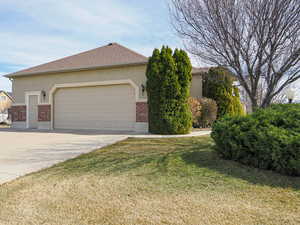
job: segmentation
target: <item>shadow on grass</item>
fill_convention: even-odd
[[[191,164],[195,165],[200,168],[207,168],[215,171],[228,177],[236,178],[241,179],[253,184],[260,185],[265,185],[273,187],[291,188],[296,190],[300,190],[300,177],[294,177],[282,175],[274,172],[259,169],[243,165],[237,162],[226,160],[221,159],[217,154],[217,153],[213,151],[197,151],[189,152],[182,154],[182,158],[187,164]]]
[[[128,138],[129,139],[99,150],[86,154],[84,154],[78,157],[56,165],[50,169],[52,173],[70,175],[86,173],[93,173],[110,175],[116,173],[123,173],[135,171],[138,173],[144,167],[148,167],[151,163],[150,170],[154,173],[163,173],[168,170],[167,165],[165,163],[169,157],[173,157],[176,153],[177,155],[185,151],[197,150],[199,147],[203,148],[204,146],[208,147],[209,143],[193,145],[192,146],[187,137],[176,143],[176,139],[146,139],[148,140]]]
[[[60,164],[51,169],[53,174],[59,174],[76,176],[87,173],[91,173],[97,175],[113,175],[131,172],[137,176],[142,176],[155,179],[159,176],[167,181],[172,178],[172,182],[183,183],[190,180],[197,181],[203,184],[211,182],[222,185],[222,181],[235,182],[237,178],[255,185],[267,185],[273,187],[291,188],[296,190],[300,190],[300,178],[281,175],[270,171],[266,171],[242,165],[236,162],[224,160],[220,158],[213,149],[213,141],[208,137],[203,137],[199,138],[163,139],[142,140],[144,139],[129,139],[106,148],[79,157]]]

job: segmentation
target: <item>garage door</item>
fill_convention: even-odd
[[[136,110],[134,89],[129,85],[112,85],[110,86],[84,87],[58,89],[54,96],[54,129],[85,129],[108,130],[133,131],[136,118]]]

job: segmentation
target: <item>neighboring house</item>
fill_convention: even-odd
[[[11,106],[13,102],[12,94],[8,92],[2,91],[0,89],[0,123],[7,122],[8,118],[8,110]]]
[[[148,121],[147,96],[145,88],[146,82],[146,70],[148,58],[116,43],[111,44],[95,49],[38,66],[7,75],[5,76],[11,79],[15,103],[12,108],[12,127],[17,128],[62,129],[88,129],[103,130],[148,131]],[[202,82],[201,73],[207,69],[198,68],[193,70],[193,77],[191,91],[191,95],[195,97],[202,97]]]

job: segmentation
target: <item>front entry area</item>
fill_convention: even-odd
[[[120,131],[134,131],[136,119],[136,111],[135,90],[130,84],[121,84],[119,85],[110,85],[86,87],[81,87],[59,88],[54,94],[53,100],[54,110],[53,108],[54,129],[76,129],[99,130],[106,130],[111,131],[115,130]]]

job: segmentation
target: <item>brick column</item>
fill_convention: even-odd
[[[22,122],[26,121],[26,106],[24,105],[20,106],[12,106],[9,110],[9,112],[12,122]]]
[[[51,121],[51,105],[39,105],[38,108],[38,121],[41,122],[47,122]]]
[[[146,122],[144,123],[148,122],[148,106],[147,102],[137,102],[136,105],[136,122]]]

